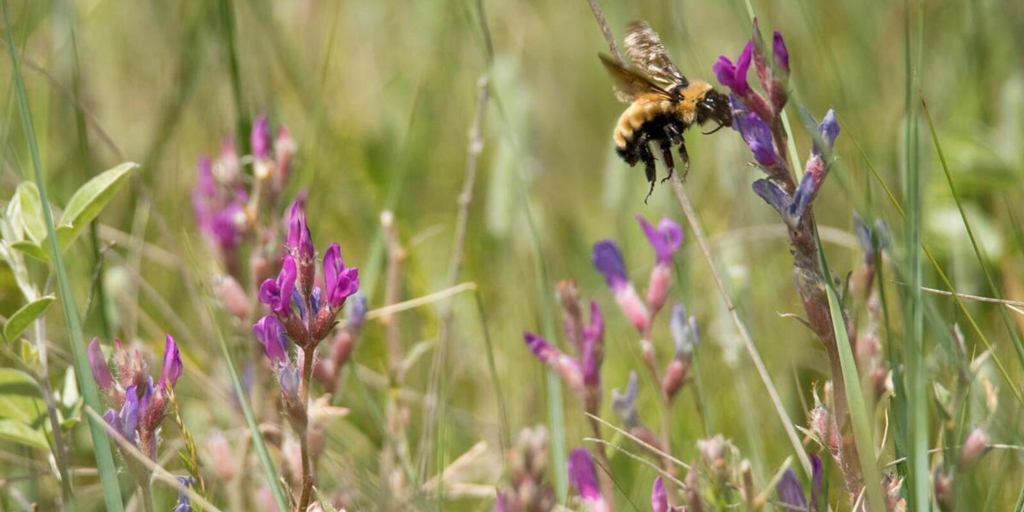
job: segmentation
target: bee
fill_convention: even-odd
[[[656,178],[655,159],[649,144],[656,143],[668,172],[663,181],[669,179],[675,170],[671,150],[673,145],[677,145],[679,154],[684,163],[684,169],[688,167],[689,159],[683,135],[686,129],[695,124],[701,125],[713,119],[719,126],[707,134],[732,124],[731,107],[727,96],[717,91],[707,82],[700,80],[688,80],[671,61],[657,33],[645,22],[639,21],[628,25],[624,41],[627,55],[635,67],[626,67],[607,55],[599,54],[600,59],[614,80],[616,99],[630,104],[620,116],[613,135],[617,154],[632,167],[642,160],[645,166],[645,175],[651,187],[647,197],[653,192]]]

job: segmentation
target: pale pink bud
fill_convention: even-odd
[[[218,278],[215,285],[215,292],[225,309],[237,318],[242,319],[247,318],[250,312],[250,302],[249,298],[240,284],[231,276],[225,275]]]
[[[615,298],[621,309],[629,321],[638,331],[642,333],[646,331],[649,325],[650,319],[650,315],[647,308],[632,285],[628,284],[619,288],[614,291]]]
[[[647,290],[647,305],[652,313],[660,310],[666,302],[669,292],[671,281],[671,270],[668,265],[658,264],[652,270]]]
[[[682,387],[686,377],[688,369],[688,365],[679,359],[673,359],[666,369],[662,384],[663,391],[666,397],[670,400],[677,394]]]
[[[206,444],[206,458],[215,475],[222,481],[226,482],[232,480],[236,473],[233,454],[229,443],[224,435],[219,432],[215,432],[208,437]]]
[[[970,464],[977,461],[984,453],[987,450],[989,442],[989,436],[982,428],[977,427],[969,434],[962,447],[961,458],[964,464]]]

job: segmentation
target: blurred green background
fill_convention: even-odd
[[[641,287],[655,259],[633,217],[685,219],[667,185],[658,187],[646,205],[643,174],[616,159],[610,134],[624,105],[617,102],[596,54],[608,50],[585,0],[482,2],[493,46],[491,62],[477,4],[469,0],[400,2],[227,0],[198,2],[34,1],[9,4],[52,196],[59,205],[89,176],[127,159],[143,164],[134,181],[99,218],[105,226],[143,238],[152,248],[141,253],[123,236],[105,254],[104,281],[115,334],[141,340],[158,351],[165,331],[178,336],[188,367],[178,395],[197,438],[217,429],[241,432],[242,418],[223,411],[230,389],[201,302],[181,276],[214,272],[194,224],[189,198],[199,154],[216,152],[223,137],[246,129],[259,112],[290,129],[300,148],[290,191],[309,190],[309,221],[319,248],[338,240],[350,265],[360,266],[371,309],[383,305],[380,212],[392,209],[409,256],[401,276],[401,299],[411,299],[444,289],[479,77],[490,72],[492,87],[460,281],[477,283],[483,315],[470,294],[457,295],[452,352],[443,367],[448,379],[446,456],[453,460],[480,439],[489,451],[465,480],[490,485],[500,479],[498,433],[548,421],[544,370],[520,341],[523,330],[542,331],[546,317],[560,323],[553,292],[558,279],[575,278],[585,297],[598,299],[608,320],[605,417],[612,418],[606,392],[624,385],[631,368],[641,376],[641,414],[649,424],[660,425],[653,384],[641,368],[639,344],[589,260],[596,240],[612,237],[623,247],[630,273]],[[801,156],[810,149],[798,106],[818,117],[834,107],[842,123],[837,165],[815,208],[832,268],[844,277],[861,259],[851,232],[853,210],[888,221],[899,240],[902,222],[869,169],[869,161],[897,196],[900,192],[906,97],[905,3],[867,0],[754,2],[763,31],[782,30],[790,51],[794,97],[789,110]],[[918,93],[927,101],[958,189],[1006,298],[1022,298],[1021,178],[1024,161],[1024,3],[991,0],[925,1]],[[707,138],[694,132],[687,138],[693,162],[686,183],[719,267],[795,423],[803,426],[811,385],[827,379],[824,352],[809,330],[780,314],[802,314],[783,231],[774,213],[749,188],[758,174],[736,132],[725,130]],[[673,296],[698,317],[703,343],[698,350],[704,411],[698,415],[694,393],[686,393],[672,411],[672,441],[678,458],[692,460],[697,439],[719,431],[739,445],[762,485],[792,450],[691,237],[677,258]],[[684,73],[716,83],[710,66],[720,53],[735,58],[751,32],[747,6],[741,1],[604,1],[602,7],[615,33],[635,18],[649,20]],[[354,411],[332,429],[321,481],[372,501],[382,426],[374,414],[387,391],[371,383],[367,394],[349,380],[338,402]],[[934,146],[921,124],[924,239],[960,292],[991,296],[938,163]],[[998,453],[963,474],[964,503],[981,503],[992,493],[993,510],[1010,510],[1023,477],[1018,456]],[[0,82],[3,196],[32,172],[9,77]],[[968,303],[1019,387],[1021,372],[995,305]],[[617,455],[612,467],[625,499],[645,509],[654,471]],[[88,237],[81,238],[68,257],[81,308],[90,301],[95,260]],[[400,314],[404,346],[437,338],[437,304]],[[384,328],[371,321],[354,360],[379,375],[384,373]],[[415,448],[433,351],[413,365],[406,385],[415,396],[411,432]],[[1007,393],[992,439],[1016,445],[1020,435],[1018,407]],[[575,397],[566,394],[566,444],[574,448],[589,432]],[[484,326],[490,334],[509,420],[502,425],[485,355]],[[0,311],[12,313],[22,301],[8,274],[0,274]],[[69,362],[56,307],[50,312],[56,369]],[[948,327],[965,321],[951,299],[930,297]],[[95,477],[84,475],[79,484],[83,506],[101,503]],[[936,351],[927,358],[935,382],[946,379],[944,356]],[[671,350],[666,318],[661,316],[654,340],[660,352]],[[91,464],[84,428],[80,427],[75,466]],[[487,509],[491,499],[467,497],[451,502],[468,510]],[[253,348],[242,327],[231,341],[241,355]],[[96,306],[87,314],[86,335],[102,332]],[[925,285],[941,287],[926,261]],[[976,334],[965,328],[969,354],[975,352]],[[0,73],[11,77],[10,59],[3,58]],[[891,281],[888,291],[895,298],[901,285]]]

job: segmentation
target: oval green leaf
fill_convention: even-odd
[[[45,239],[46,235],[46,230],[39,192],[35,184],[27,181],[22,183],[18,186],[12,201],[17,201],[19,207],[21,211],[22,221],[26,235],[34,242],[38,243]]]
[[[40,245],[30,241],[24,240],[26,241],[12,242],[11,247],[31,257],[43,262],[49,262],[49,255]]]
[[[1,439],[44,450],[49,450],[50,448],[44,433],[16,420],[4,419],[0,419],[0,439]]]
[[[28,326],[43,314],[49,305],[55,300],[55,296],[44,296],[24,306],[10,316],[7,322],[3,327],[3,334],[5,339],[9,341],[17,339]]]
[[[64,210],[58,230],[58,235],[63,251],[91,221],[95,219],[130,175],[131,171],[139,166],[133,162],[125,162],[96,176],[79,188],[71,198]]]
[[[0,368],[0,417],[15,420],[27,425],[33,425],[45,415],[46,407],[40,388],[34,379],[24,372],[9,368]]]

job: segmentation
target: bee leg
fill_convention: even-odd
[[[674,172],[675,166],[671,151],[672,147],[672,142],[668,139],[662,139],[659,144],[662,152],[662,157],[667,170],[667,176],[660,181],[663,183],[671,178]]]
[[[683,169],[681,179],[685,181],[687,175],[689,170],[689,166],[690,162],[688,152],[686,148],[685,142],[679,144],[679,153],[682,163]]]
[[[678,125],[673,123],[669,123],[664,126],[664,131],[669,140],[676,144],[682,144],[683,140],[682,131]]]
[[[651,151],[646,139],[641,141],[638,147],[638,151],[640,158],[645,163],[645,175],[647,180],[650,184],[650,188],[645,200],[645,205],[653,191],[656,180],[656,166],[654,156]]]

